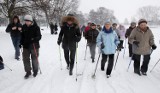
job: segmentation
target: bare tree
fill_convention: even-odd
[[[26,0],[3,0],[3,2],[0,2],[0,13],[2,13],[5,17],[9,19],[10,23],[12,18],[14,15],[22,15],[28,12],[28,8],[30,7],[26,4]]]
[[[60,18],[70,12],[74,12],[77,11],[78,6],[79,2],[79,0],[27,0],[31,3],[29,4],[32,4],[32,7],[36,7],[34,8],[41,10],[43,12],[44,12],[46,19],[48,24],[53,21],[58,22],[62,19]]]
[[[144,18],[150,22],[150,23],[154,23],[155,24],[159,21],[160,13],[160,7],[152,6],[147,6],[139,8],[138,13],[138,17],[140,18]]]
[[[114,17],[114,12],[111,10],[104,7],[100,7],[95,11],[96,10],[91,10],[89,14],[89,20],[92,22],[94,22],[98,24],[103,25],[106,20],[107,19],[111,19],[109,20],[113,21],[117,20],[115,16]]]

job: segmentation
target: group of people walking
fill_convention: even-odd
[[[61,24],[61,28],[57,42],[57,43],[60,47],[61,43],[64,51],[64,56],[67,66],[68,71],[69,69],[69,75],[73,75],[74,64],[75,62],[75,57],[77,50],[78,46],[78,42],[80,42],[82,37],[82,33],[81,30],[83,29],[83,35],[87,41],[87,45],[90,49],[91,58],[93,63],[95,62],[96,49],[96,45],[100,51],[101,56],[102,54],[101,65],[101,70],[104,71],[105,69],[105,64],[108,58],[108,65],[106,71],[107,78],[111,77],[111,73],[113,68],[114,63],[115,55],[117,51],[121,51],[124,48],[123,45],[124,40],[128,39],[129,53],[129,57],[131,57],[134,61],[134,72],[139,75],[147,75],[148,66],[150,59],[151,52],[157,48],[154,41],[154,36],[151,30],[147,25],[147,21],[144,19],[140,19],[137,26],[136,22],[132,22],[129,28],[126,30],[124,26],[120,24],[118,28],[118,23],[112,23],[110,19],[106,20],[103,26],[98,25],[98,26],[94,23],[88,23],[87,27],[82,26],[83,28],[80,28],[79,23],[77,19],[74,15],[70,14],[68,14],[68,15],[62,18]],[[15,59],[20,60],[20,49],[23,48],[23,61],[26,74],[25,76],[26,80],[32,74],[31,69],[33,72],[33,76],[36,77],[38,73],[39,69],[39,60],[38,62],[39,50],[40,46],[39,41],[41,40],[42,36],[40,31],[40,27],[38,26],[36,22],[31,15],[26,15],[24,18],[25,24],[23,25],[21,24],[19,19],[18,16],[15,16],[12,21],[8,26],[6,30],[6,32],[10,33],[11,37],[15,50]],[[141,55],[145,56],[144,57],[143,63],[141,67],[140,68],[140,63]],[[30,56],[32,60],[32,65],[30,61],[30,60]],[[53,32],[51,29],[51,34],[53,34]]]

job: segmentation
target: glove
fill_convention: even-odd
[[[138,47],[139,47],[139,43],[141,42],[135,41],[132,43],[134,44]]]
[[[152,49],[154,50],[158,47],[156,45],[152,45]]]
[[[19,45],[19,48],[22,48],[22,45]]]
[[[80,42],[81,38],[81,37],[76,36],[76,42]]]
[[[119,50],[120,52],[122,48],[119,44],[117,47],[118,52]]]
[[[57,44],[60,45],[61,43],[60,39],[59,41],[58,39]]]
[[[101,45],[101,49],[104,49],[105,47],[103,42]]]

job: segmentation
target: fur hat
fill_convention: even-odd
[[[147,20],[145,19],[140,19],[138,23],[139,26],[141,23],[146,23],[147,25]]]
[[[24,18],[25,21],[29,21],[33,22],[33,17],[30,15],[26,15]]]
[[[71,21],[78,26],[79,26],[79,23],[77,19],[73,16],[69,16],[71,15],[67,16],[66,16],[62,18],[61,25],[62,26],[65,24],[63,23],[68,23],[66,22]]]

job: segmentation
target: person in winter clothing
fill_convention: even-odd
[[[85,37],[87,40],[88,45],[90,49],[91,56],[92,62],[94,62],[96,50],[96,39],[99,33],[97,29],[96,31],[96,24],[92,23],[91,25],[91,29],[90,30],[86,32]]]
[[[131,33],[131,34],[129,38],[129,43],[131,43],[133,48],[132,47],[133,51],[132,49],[134,56],[134,72],[139,75],[147,75],[148,65],[150,60],[151,50],[152,49],[154,50],[158,47],[155,44],[154,39],[154,35],[153,35],[151,30],[150,29],[147,25],[147,21],[144,19],[140,19],[138,23],[138,27],[135,28]],[[143,55],[144,56],[143,63],[140,69],[140,63],[141,55]]]
[[[97,28],[99,32],[103,29],[102,28],[101,25],[97,25]]]
[[[114,29],[112,29],[110,20],[107,20],[105,23],[105,24],[102,30],[99,34],[97,38],[97,44],[100,49],[101,49],[102,55],[101,65],[101,69],[103,72],[105,68],[105,64],[106,62],[108,57],[109,57],[108,66],[107,70],[106,71],[107,78],[109,78],[111,74],[114,62],[114,55],[116,52],[116,47],[118,46],[119,42],[118,36],[117,35],[115,31],[112,30]]]
[[[87,28],[86,26],[85,31],[85,33],[90,30],[91,24],[89,21]]]
[[[85,28],[86,28],[84,24],[81,28],[81,35],[82,33],[85,38]]]
[[[21,37],[22,25],[20,22],[19,17],[18,16],[14,16],[12,22],[7,26],[6,31],[8,33],[10,33],[12,41],[15,51],[15,59],[19,60],[20,58],[20,50],[19,46]]]
[[[54,26],[55,34],[57,34],[58,28],[58,26],[56,22]]]
[[[117,23],[113,23],[112,25],[112,29],[117,33],[117,36],[119,32],[117,28]]]
[[[51,33],[53,36],[54,32],[55,27],[53,23],[51,21],[50,25]]]
[[[124,26],[123,25],[119,25],[118,29],[118,33],[117,33],[120,40],[119,48],[120,46],[123,50],[124,46],[123,48],[123,43],[125,39],[125,35],[126,31]]]
[[[3,59],[0,55],[0,70],[4,69]]]
[[[78,21],[75,17],[76,16],[71,15],[67,15],[69,16],[63,17],[61,24],[62,23],[61,31],[60,31],[58,40],[57,42],[59,46],[62,42],[62,46],[64,50],[64,55],[67,65],[67,69],[69,69],[69,75],[72,75],[73,74],[73,70],[75,59],[76,48],[78,47],[78,43],[81,39],[81,35]]]
[[[130,26],[127,30],[125,36],[127,38],[129,38],[131,33],[132,32],[135,27],[136,29],[136,22],[132,22]],[[133,56],[132,51],[132,43],[131,45],[128,41],[129,54],[129,57],[132,57]]]
[[[40,41],[42,36],[40,31],[40,27],[37,25],[36,21],[34,21],[31,15],[27,15],[24,17],[25,23],[22,28],[22,35],[20,47],[24,46],[23,47],[23,58],[24,68],[26,73],[25,77],[26,79],[29,78],[30,74],[31,76],[31,67],[30,58],[31,56],[32,64],[33,72],[33,76],[36,77],[38,73],[39,67],[38,57],[39,55],[39,50],[40,46],[39,41]]]

